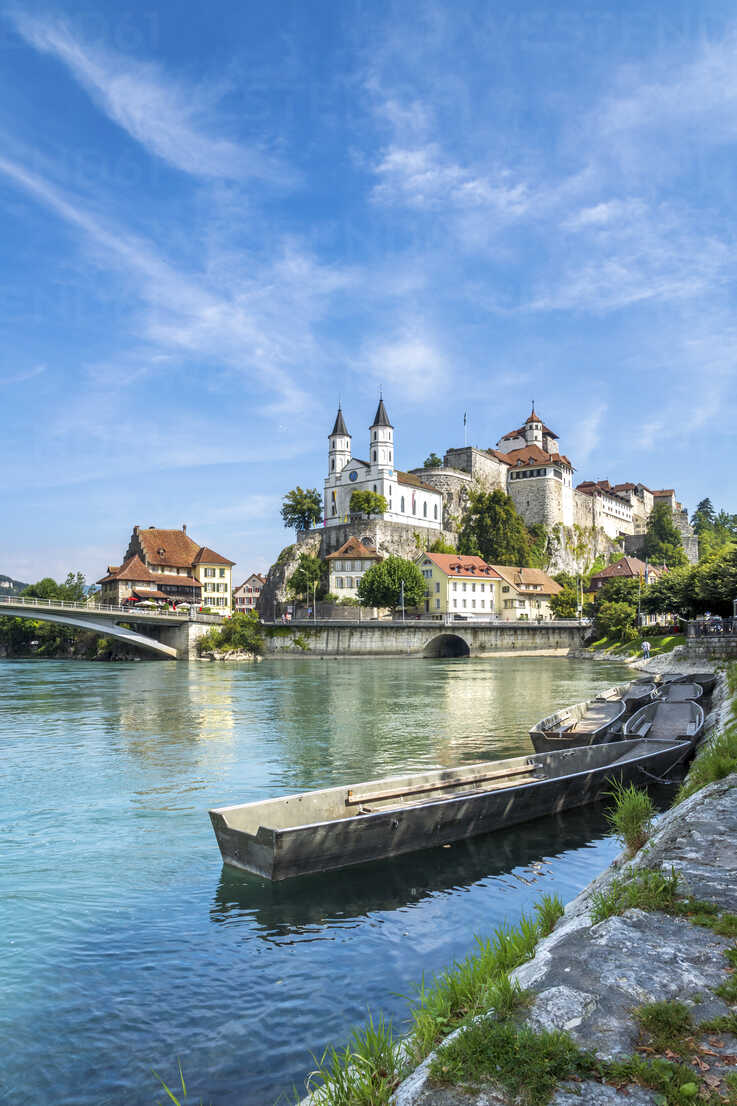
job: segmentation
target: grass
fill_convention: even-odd
[[[492,1021],[483,1018],[439,1050],[430,1067],[430,1079],[437,1084],[465,1084],[488,1080],[501,1085],[515,1100],[528,1106],[541,1106],[549,1100],[560,1081],[578,1077],[593,1070],[593,1059],[579,1049],[566,1032],[536,1032],[527,1027],[519,1027],[508,1020]]]
[[[683,801],[710,783],[719,781],[737,770],[737,662],[730,662],[726,667],[728,691],[731,698],[731,717],[722,731],[713,737],[704,745],[695,758],[687,775],[677,794],[674,805]]]
[[[635,874],[626,874],[621,877],[615,877],[604,891],[592,894],[592,922],[596,924],[614,915],[622,914],[626,909],[637,908],[648,911],[661,911],[668,912],[675,902],[679,879],[674,869],[669,876],[656,871],[643,870]]]
[[[327,1049],[308,1078],[307,1088],[321,1106],[374,1106],[387,1102],[403,1077],[404,1071],[391,1025],[381,1017],[376,1024],[370,1015],[368,1023],[362,1030],[354,1030],[350,1041],[344,1050]]]
[[[618,637],[606,636],[599,639],[587,647],[591,650],[602,651],[611,654],[620,654],[631,658],[642,654],[642,639],[638,638],[630,642],[623,642]],[[645,639],[650,641],[651,646],[650,655],[652,657],[671,652],[675,648],[685,642],[685,636],[681,634],[669,634],[671,635],[653,636],[645,635]]]
[[[607,813],[607,819],[620,842],[625,845],[631,854],[637,852],[647,842],[652,830],[655,807],[647,791],[638,788],[632,783],[626,786],[619,780],[615,780],[609,794],[614,801],[614,805]]]
[[[533,956],[537,941],[550,932],[563,911],[559,898],[546,895],[535,905],[536,920],[523,915],[516,927],[502,926],[487,940],[476,939],[478,950],[437,977],[428,988],[422,981],[411,1010],[410,1048],[419,1061],[444,1037],[464,1022],[491,1009],[501,1016],[506,1016],[526,1002],[525,994],[509,979],[509,972]]]
[[[504,1022],[525,1005],[528,997],[510,977],[510,972],[533,955],[538,941],[549,933],[564,911],[557,896],[544,895],[535,906],[533,917],[523,916],[516,927],[502,926],[488,939],[477,938],[477,951],[439,975],[428,987],[422,982],[412,999],[410,1034],[399,1044],[390,1023],[370,1017],[366,1027],[354,1031],[348,1045],[343,1049],[328,1048],[315,1065],[306,1085],[320,1106],[387,1106],[391,1096],[411,1064],[422,1059],[441,1040],[457,1027],[490,1010]]]
[[[682,1056],[693,1051],[693,1040],[694,1026],[689,1008],[682,1002],[670,1000],[654,1002],[635,1008],[633,1015],[639,1026],[643,1037],[643,1044],[661,1053],[668,1049]]]

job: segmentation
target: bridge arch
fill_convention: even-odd
[[[8,612],[9,617],[14,617],[44,621],[65,625],[94,632],[104,637],[112,637],[169,659],[177,659],[177,650],[161,642],[156,639],[119,625],[111,620],[104,620],[86,615],[75,614],[74,612],[59,614],[40,608],[32,608],[28,604]],[[2,615],[9,605],[4,603],[0,610]]]
[[[435,658],[446,657],[469,657],[471,652],[469,644],[463,637],[456,633],[442,633],[434,637],[427,642],[423,651],[423,657]]]

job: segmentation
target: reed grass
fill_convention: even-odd
[[[620,780],[615,780],[608,794],[614,801],[613,807],[607,811],[606,817],[619,841],[633,854],[643,847],[651,834],[655,812],[654,804],[646,790],[638,788],[632,783],[625,786]]]

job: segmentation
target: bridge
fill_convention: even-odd
[[[566,655],[581,648],[590,630],[590,623],[574,620],[557,620],[540,622],[492,620],[446,621],[425,619],[353,621],[305,620],[285,624],[265,624],[266,655],[343,656],[375,655],[429,657],[454,657],[510,654],[519,655]]]
[[[66,625],[114,638],[169,659],[185,658],[191,655],[195,641],[213,624],[222,624],[221,616],[185,611],[163,610],[155,608],[137,608],[107,605],[91,606],[81,603],[20,597],[0,597],[0,615],[44,621]]]

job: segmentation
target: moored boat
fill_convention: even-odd
[[[627,713],[632,713],[652,699],[656,692],[656,684],[651,680],[646,681],[638,680],[632,683],[624,692],[622,697]]]
[[[594,699],[578,703],[558,711],[544,718],[531,729],[529,734],[536,752],[546,752],[598,743],[604,739],[609,729],[626,714],[627,705],[623,698],[627,690],[626,686],[610,688]]]
[[[693,672],[682,675],[680,682],[692,682],[701,686],[705,696],[711,695],[716,684],[717,676],[715,672]]]
[[[643,779],[642,771],[663,775],[689,752],[689,742],[624,740],[617,742],[436,770],[214,809],[209,812],[224,862],[274,880],[338,868],[446,844],[596,801],[609,790],[613,778],[626,782]]]
[[[676,702],[657,699],[631,716],[623,726],[623,734],[625,738],[634,738],[681,741],[688,741],[693,744],[700,738],[704,724],[704,713],[702,708],[697,702],[690,700]]]
[[[695,701],[703,698],[703,686],[690,680],[680,680],[670,682],[658,690],[657,697],[660,701],[667,702],[683,702],[691,700]]]

